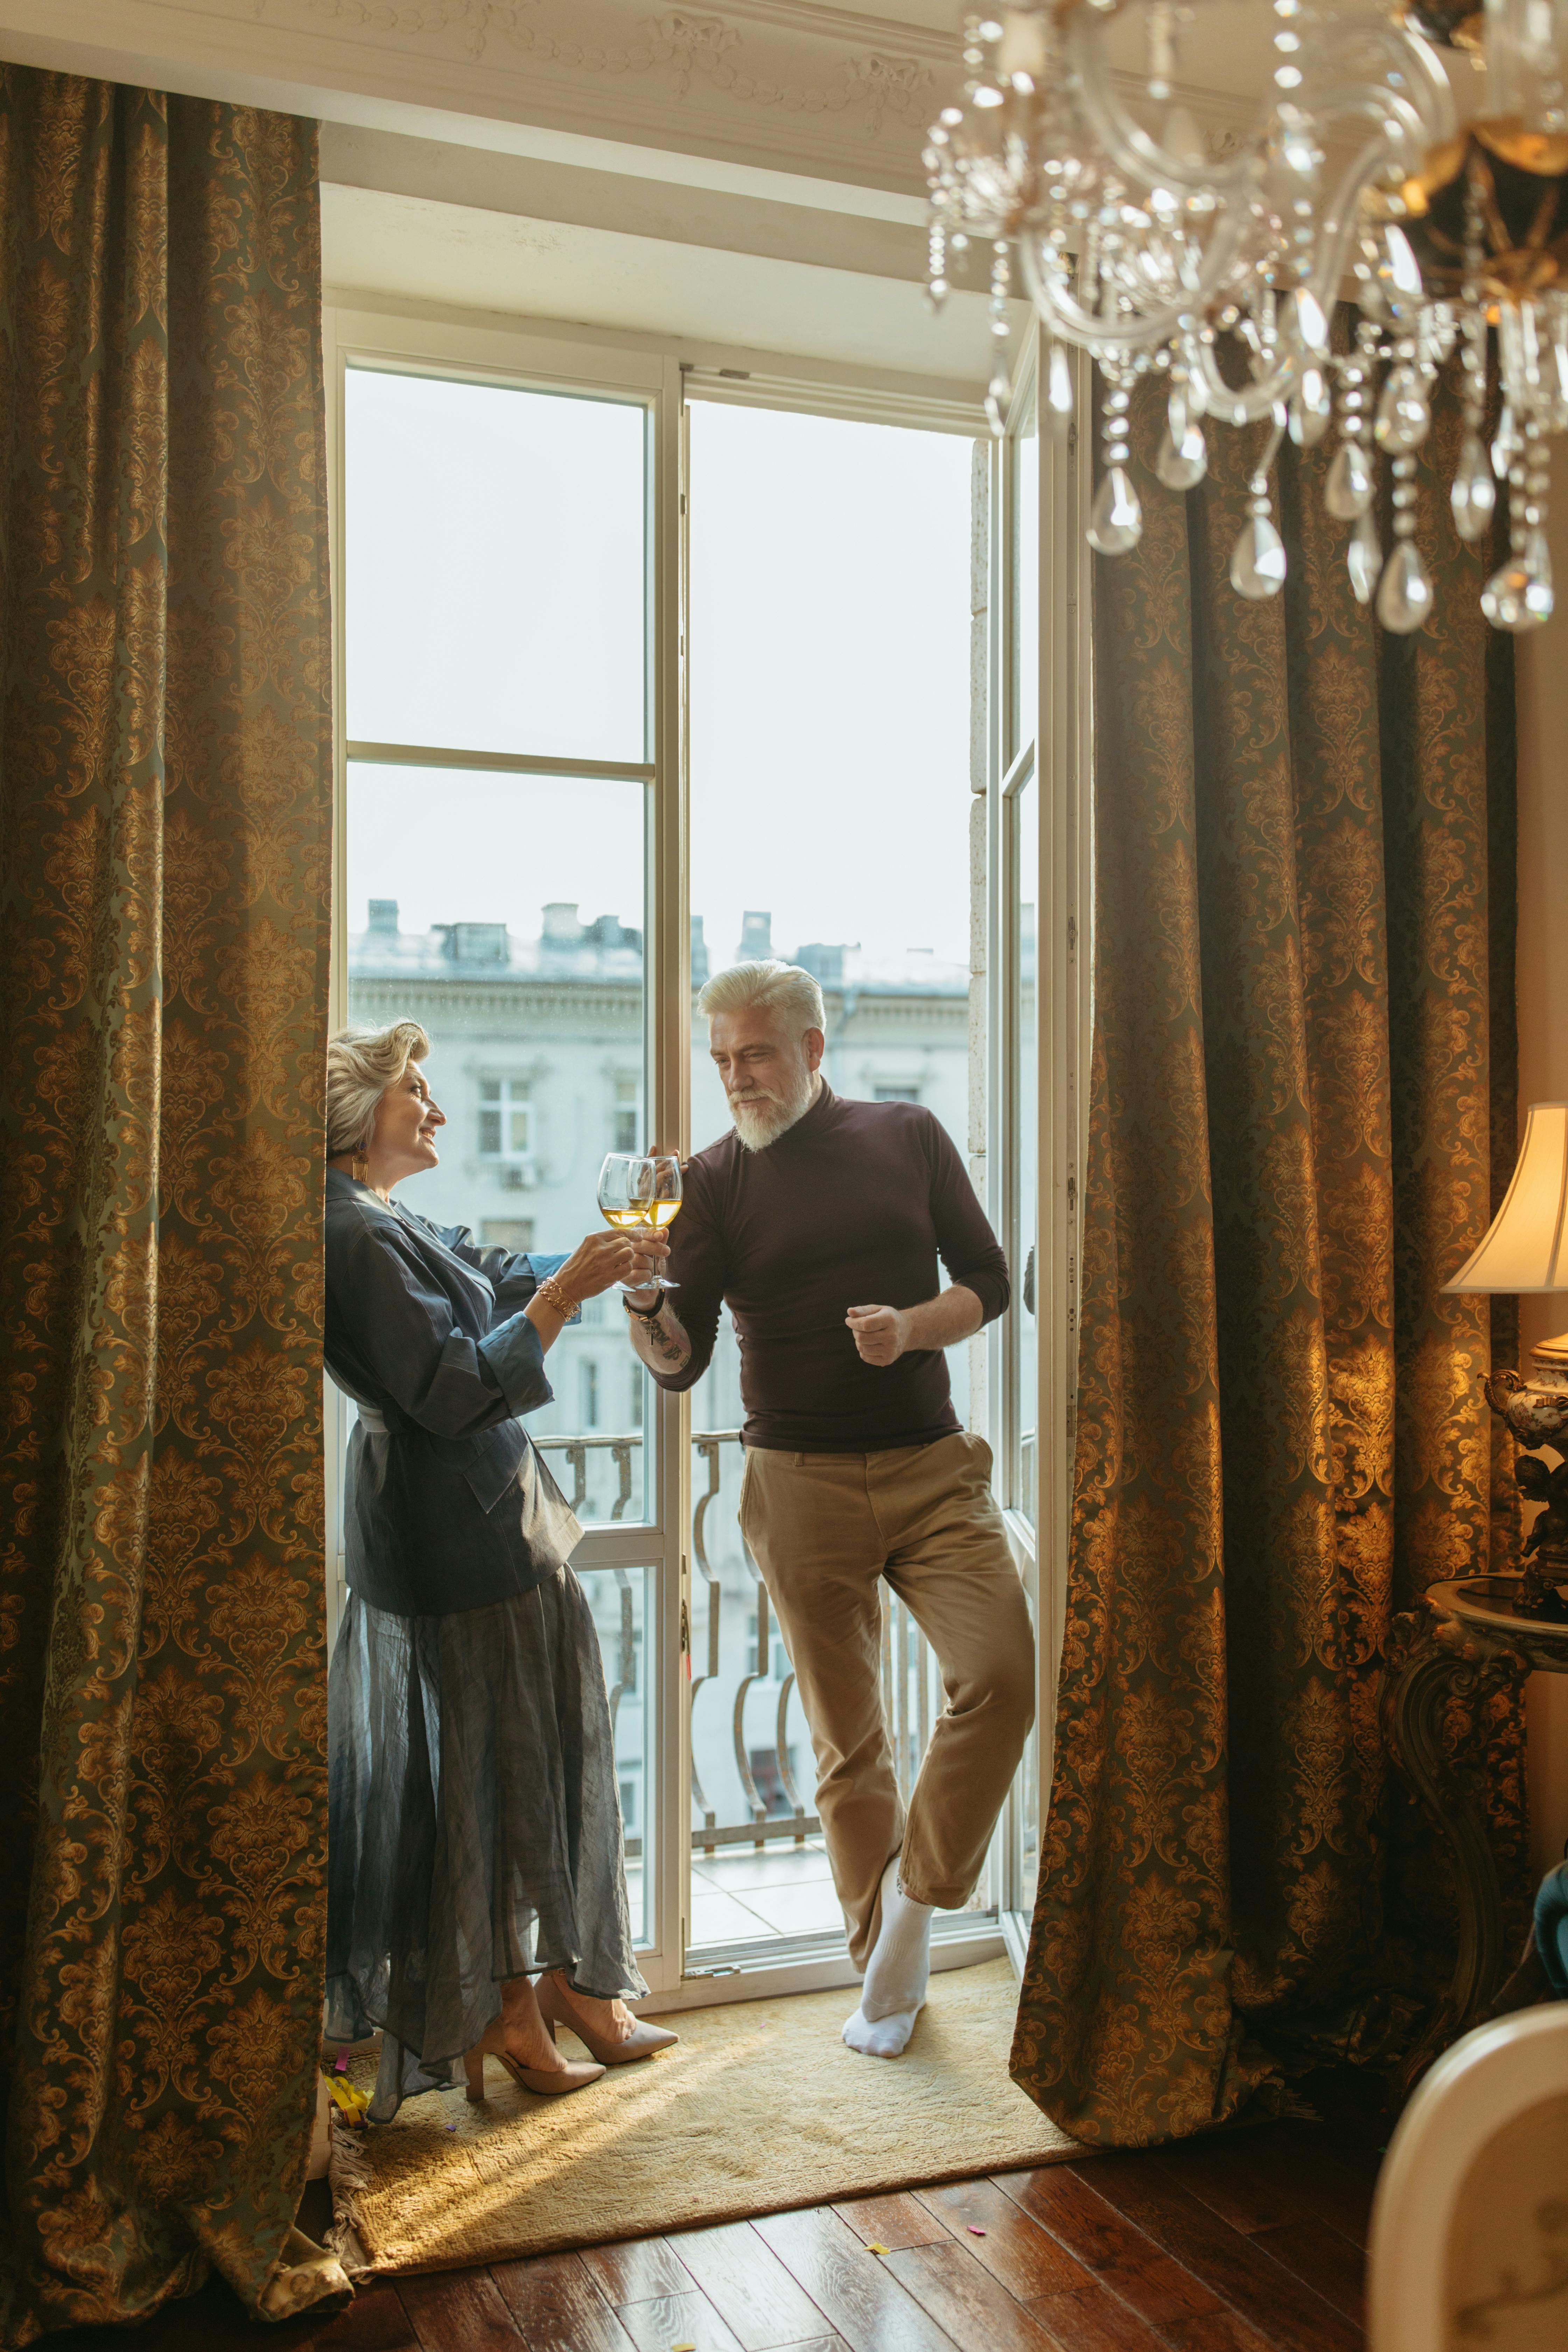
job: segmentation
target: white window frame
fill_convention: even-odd
[[[368,299],[323,310],[332,573],[342,582],[344,377],[351,363],[642,403],[648,418],[649,759],[635,764],[447,753],[449,765],[641,779],[647,795],[647,876],[644,918],[647,1129],[689,1150],[690,1013],[685,627],[686,405],[694,397],[977,435],[984,430],[978,405],[939,386],[868,383],[866,371],[794,360],[753,367],[754,355],[705,347],[694,361],[659,337],[611,337],[527,320],[472,322],[407,302],[383,310]],[[1077,1274],[1072,1206],[1079,1181],[1072,1111],[1084,1009],[1077,1009],[1087,960],[1066,950],[1068,914],[1085,946],[1086,845],[1076,816],[1087,747],[1087,708],[1076,677],[1080,596],[1078,530],[1088,446],[1073,457],[1042,437],[1040,740],[1047,743],[1051,823],[1041,806],[1040,996],[1047,1000],[1044,938],[1061,931],[1048,987],[1051,1019],[1039,1018],[1040,1169],[1050,1169],[1051,1247],[1038,1256],[1041,1423],[1049,1399],[1054,1441],[1039,1449],[1040,1527],[1052,1530],[1039,1609],[1041,1723],[1048,1727],[1059,1651],[1074,1338],[1067,1322]],[[686,1631],[691,1622],[689,1402],[657,1392],[644,1433],[648,1517],[642,1525],[593,1528],[577,1557],[584,1569],[647,1568],[645,1664],[650,1772],[641,1832],[657,1857],[647,1945],[638,1958],[658,2011],[851,1983],[848,1958],[795,1958],[713,1975],[685,1972],[690,1883],[690,1792]],[[335,1029],[347,1018],[346,779],[351,749],[344,728],[342,598],[336,598],[333,625],[336,795],[331,1022]],[[325,1383],[331,1632],[343,1602],[341,1470],[348,1408]],[[1002,956],[991,954],[990,1209],[1004,1162],[995,1087]],[[943,1947],[945,1966],[988,1957],[1003,1948],[1003,1937],[988,1923]],[[1003,1927],[1016,1953],[1026,1893],[1006,1877]],[[990,898],[994,911],[999,877],[998,791],[991,789]],[[1005,443],[998,452],[992,538],[1006,499]],[[997,1334],[992,1330],[988,1394],[1003,1398]],[[992,600],[993,645],[1003,641],[1007,591]],[[1049,1786],[1049,1738],[1041,1737],[1040,1815]],[[353,756],[385,759],[405,747],[353,745]],[[1009,1514],[1009,1537],[1025,1570],[1023,1533]],[[1011,1806],[999,1833],[1004,1856],[1013,1847]],[[427,765],[429,749],[404,756]]]
[[[1032,1139],[1036,1174],[1036,1523],[1005,1503],[1003,1523],[1034,1610],[1037,1633],[1037,1822],[1043,1840],[1053,1768],[1057,1688],[1064,1630],[1071,1518],[1078,1336],[1079,1228],[1086,1141],[1079,1112],[1090,1054],[1092,670],[1090,560],[1082,531],[1092,489],[1091,436],[1077,425],[1054,430],[1045,398],[1050,344],[1037,320],[1020,340],[1005,431],[994,443],[991,583],[991,713],[988,793],[987,1060],[989,1207],[1020,1291],[1028,1241],[1020,1226],[1019,1158]],[[1017,433],[1037,390],[1037,698],[1015,718],[1015,540],[1020,525]],[[1037,793],[1039,865],[1032,898],[1036,911],[1036,1128],[1031,1139],[1021,1134],[1015,1092],[1021,946],[1015,915],[1020,900],[1018,796],[1026,788]],[[1024,1873],[1016,1791],[1002,1825],[1003,1927],[1016,1968],[1023,1968],[1036,1891]],[[1007,1331],[998,1325],[992,1329],[986,1381],[1000,1463],[1010,1466],[1019,1423],[1019,1396]],[[1077,419],[1091,414],[1089,368],[1071,355]]]

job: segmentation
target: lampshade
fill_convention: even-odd
[[[1463,1293],[1544,1293],[1568,1290],[1568,1102],[1546,1102],[1529,1106],[1521,1150],[1502,1206],[1476,1250],[1445,1289]]]

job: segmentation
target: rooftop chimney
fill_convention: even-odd
[[[460,962],[504,964],[508,960],[508,942],[506,926],[499,923],[459,922],[451,926],[449,952]]]
[[[542,909],[542,936],[546,943],[557,946],[575,946],[580,940],[583,928],[579,921],[577,902],[548,902]]]
[[[773,953],[771,939],[771,912],[748,910],[743,913],[742,936],[738,960],[742,961],[769,960]]]
[[[710,959],[704,938],[704,918],[694,914],[690,919],[690,961],[691,981],[694,987],[700,988],[710,976]]]
[[[606,913],[581,929],[579,944],[605,949],[623,949],[641,953],[642,935],[640,929],[624,925],[616,915]]]
[[[811,942],[803,945],[797,950],[795,961],[800,967],[811,972],[822,986],[841,986],[844,980],[844,961],[847,948],[845,943]]]
[[[396,899],[373,898],[368,901],[368,930],[375,933],[396,934],[399,929],[399,905]]]

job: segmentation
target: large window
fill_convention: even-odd
[[[968,1153],[970,938],[968,821],[973,700],[971,553],[977,478],[973,445],[952,434],[696,401],[689,411],[689,741],[693,982],[739,959],[778,954],[814,971],[827,1001],[827,1082],[847,1097],[925,1103]],[[813,1760],[786,1657],[734,1518],[742,1462],[738,1353],[726,1316],[713,1365],[693,1395],[698,1527],[692,1710],[693,1945],[727,1949],[837,1931],[841,1919],[812,1808]],[[907,1787],[942,1699],[925,1644],[889,1594],[884,1703]],[[692,1041],[692,1137],[700,1147],[731,1124],[698,1020]],[[969,1418],[968,1343],[949,1353],[957,1411]]]
[[[1011,1316],[948,1358],[959,1418],[990,1438],[1021,1565],[1033,1580],[1047,1421],[1037,1077],[1050,997],[1043,861],[1054,786],[1028,755],[1044,693],[1037,590],[1042,452],[1021,404],[1004,454],[946,400],[871,423],[861,397],[769,406],[668,357],[538,334],[331,313],[326,333],[342,358],[338,495],[343,754],[336,935],[338,1015],[367,1024],[412,1015],[428,1029],[443,1163],[399,1193],[410,1209],[519,1253],[563,1254],[599,1223],[595,1189],[604,1154],[665,1141],[700,1150],[731,1125],[691,998],[711,970],[775,953],[813,969],[828,1004],[827,1081],[843,1096],[928,1108],[964,1155],[1014,1263]],[[529,1423],[587,1530],[573,1562],[594,1607],[613,1717],[633,1909],[649,1981],[671,2000],[700,1997],[710,1969],[772,1969],[753,1989],[848,1977],[839,1912],[815,1812],[815,1764],[784,1643],[736,1522],[742,1454],[738,1350],[726,1318],[712,1367],[688,1401],[667,1398],[640,1372],[616,1297],[590,1303],[550,1353],[553,1402]],[[883,1629],[883,1696],[900,1780],[910,1787],[945,1696],[923,1640],[889,1594]],[[1039,1818],[1031,1789],[1011,1806],[972,1914],[941,1923],[949,1959],[996,1949],[997,1914],[1023,1902]]]

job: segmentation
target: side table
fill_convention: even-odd
[[[1425,1591],[1417,1611],[1396,1618],[1382,1696],[1382,1727],[1392,1761],[1447,1840],[1455,1869],[1458,1906],[1458,1948],[1454,1974],[1442,2008],[1405,2068],[1408,2085],[1446,2046],[1479,2021],[1517,1956],[1504,1949],[1501,1892],[1485,1817],[1471,1788],[1450,1762],[1442,1736],[1449,1701],[1483,1702],[1494,1692],[1517,1695],[1524,1676],[1534,1670],[1568,1675],[1568,1624],[1537,1621],[1517,1612],[1518,1579],[1479,1576],[1437,1583]]]

